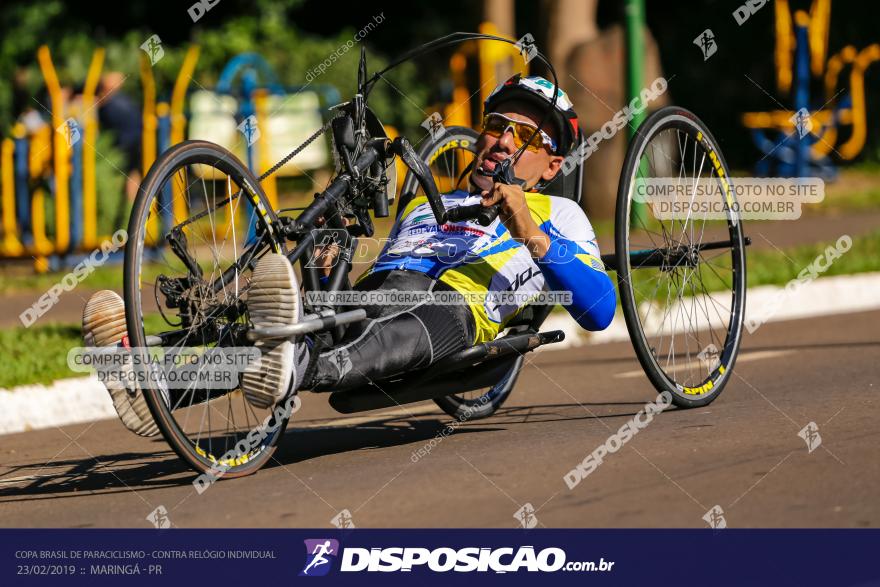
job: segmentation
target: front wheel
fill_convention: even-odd
[[[746,274],[743,228],[728,168],[715,139],[703,123],[692,113],[679,107],[665,107],[650,115],[638,130],[627,152],[618,190],[615,231],[618,282],[623,313],[633,346],[643,369],[658,391],[670,393],[673,404],[684,408],[704,406],[716,399],[729,381],[741,341],[745,308]],[[658,193],[661,187],[675,197],[664,206],[643,196]],[[710,197],[698,201],[697,186]],[[705,215],[707,207],[717,213]]]
[[[127,327],[133,354],[143,366],[150,357],[185,347],[201,352],[218,347],[241,347],[249,344],[242,334],[251,326],[247,308],[251,274],[257,259],[269,252],[284,253],[284,242],[277,233],[277,218],[256,177],[229,151],[205,141],[186,141],[167,150],[153,165],[140,187],[129,223],[124,268],[124,292]],[[201,387],[198,383],[172,386],[149,378],[146,367],[141,367],[147,381],[142,391],[157,426],[172,449],[198,473],[221,470],[224,476],[235,477],[254,473],[269,460],[289,418],[291,411],[254,408],[246,399],[229,372],[230,385]]]

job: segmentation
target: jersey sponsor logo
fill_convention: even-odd
[[[485,304],[485,308],[490,319],[496,322],[501,322],[505,316],[512,314],[524,304],[512,304],[504,294],[515,292],[525,289],[537,292],[543,288],[543,275],[535,265],[531,264],[524,269],[514,274],[513,278],[503,290],[498,282],[509,277],[500,273],[492,278]]]
[[[411,218],[407,218],[406,221],[409,223],[418,223],[424,220],[430,219],[434,219],[434,214],[431,212],[424,214],[418,214]]]

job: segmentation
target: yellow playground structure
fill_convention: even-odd
[[[862,151],[867,137],[867,122],[864,79],[867,68],[875,61],[880,60],[880,45],[873,44],[860,50],[849,44],[828,59],[829,28],[831,16],[831,0],[813,0],[809,13],[799,9],[792,14],[788,0],[775,0],[775,31],[776,35],[775,58],[777,91],[783,96],[791,96],[792,109],[744,113],[742,119],[744,126],[749,129],[756,145],[763,155],[756,167],[756,174],[762,176],[776,175],[801,177],[815,175],[831,178],[836,171],[831,158],[832,152],[838,161],[852,160]],[[810,96],[810,79],[822,80],[825,94],[818,99]],[[846,69],[849,78],[843,78]]]

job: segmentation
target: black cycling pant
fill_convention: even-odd
[[[334,391],[352,389],[427,366],[454,352],[471,345],[475,335],[475,326],[472,314],[463,297],[460,303],[449,305],[426,304],[416,305],[398,305],[388,304],[363,306],[367,313],[367,320],[351,326],[338,344],[329,349],[321,349],[309,368],[304,387],[317,391]],[[444,291],[454,298],[457,294],[449,287],[419,272],[393,270],[370,275],[356,286],[355,290],[390,291]]]

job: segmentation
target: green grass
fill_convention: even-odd
[[[865,161],[840,168],[838,175],[834,180],[825,182],[825,196],[822,202],[811,204],[803,204],[802,209],[803,215],[818,216],[867,210],[880,212],[880,162],[872,161]],[[733,177],[752,177],[752,171],[738,170],[733,173]]]
[[[21,274],[16,276],[6,275],[0,283],[0,293],[12,293],[20,291],[46,291],[53,285],[59,283],[68,271],[37,274],[30,272]],[[80,285],[92,289],[112,289],[118,291],[122,290],[122,264],[108,264],[97,268]]]
[[[826,183],[825,190],[825,197],[822,202],[814,204],[807,204],[803,206],[803,213],[810,216],[860,211],[880,211],[880,166],[874,164],[850,167],[842,170],[836,180]]]
[[[49,324],[29,328],[19,327],[11,329],[0,330],[0,365],[4,365],[0,372],[0,388],[9,388],[21,385],[39,383],[45,384],[61,378],[84,376],[84,373],[71,371],[67,365],[67,355],[71,348],[83,346],[80,324]],[[164,323],[158,315],[147,315],[144,320],[150,333],[159,330]]]
[[[0,331],[0,364],[4,365],[0,373],[0,388],[8,388],[19,385],[37,383],[48,383],[57,379],[76,376],[67,366],[67,355],[70,348],[82,345],[80,325],[61,325],[53,324],[26,329],[22,327]]]
[[[4,275],[4,279],[0,283],[0,294],[8,294],[25,291],[41,292],[46,291],[54,285],[60,283],[69,270],[38,274],[30,272],[17,275]],[[76,286],[86,289],[110,289],[121,293],[123,286],[123,267],[121,263],[110,263],[97,267],[82,281]],[[149,263],[144,266],[142,278],[146,282],[153,282],[160,273],[175,274],[165,263]],[[210,267],[205,265],[206,271],[210,272]]]
[[[797,277],[801,270],[811,263],[820,255],[824,255],[827,248],[835,246],[834,240],[807,245],[802,245],[785,250],[785,257],[775,250],[761,250],[748,253],[747,268],[747,281],[749,287],[772,284],[781,285]],[[880,271],[880,229],[869,234],[853,238],[852,248],[834,261],[821,276],[841,275]]]
[[[826,213],[830,211],[846,211],[875,210],[880,211],[880,187],[868,187],[868,188],[857,190],[852,190],[845,193],[839,194],[832,192],[826,195],[826,199],[823,203],[812,205],[808,204],[803,208],[809,213],[813,214],[820,213]],[[814,206],[822,206],[822,210],[817,211],[810,209]]]

